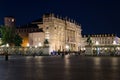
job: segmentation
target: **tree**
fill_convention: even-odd
[[[13,39],[14,41],[14,34],[12,28],[4,26],[1,26],[0,29],[1,36],[2,44],[1,45],[9,44],[10,46],[14,43]]]
[[[17,34],[15,33],[15,29],[10,27],[5,26],[1,26],[0,28],[1,38],[2,44],[0,45],[4,45],[9,44],[9,46],[20,46],[22,42],[22,38]]]
[[[89,46],[92,46],[92,40],[90,36],[90,34],[87,39],[87,41],[86,41]]]
[[[14,38],[14,42],[15,46],[21,46],[22,42],[22,39],[17,33]]]
[[[12,27],[2,26],[0,28],[1,39],[2,41],[1,45],[4,45],[9,44],[9,46],[15,46],[13,45],[18,46],[20,46],[21,42],[22,44],[22,39],[19,35],[15,33],[15,28],[14,27],[10,28]],[[5,56],[5,60],[8,61],[8,49],[4,52]]]

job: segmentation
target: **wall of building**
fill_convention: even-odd
[[[16,33],[17,33],[21,36],[23,40],[22,45],[22,47],[27,47],[27,46],[29,42],[29,36],[28,38],[29,34],[29,33],[33,32],[34,30],[34,32],[38,30],[38,28],[25,27],[20,27],[22,28],[18,28],[16,29]]]
[[[45,38],[48,39],[51,50],[55,50],[55,51],[59,50],[63,51],[61,50],[67,50],[66,47],[67,45],[70,51],[71,50],[77,51],[80,43],[81,41],[80,42],[81,38],[81,26],[76,24],[75,22],[71,22],[67,20],[59,18],[54,16],[54,14],[48,14],[50,15],[45,16],[47,15],[43,15],[43,24],[38,24],[39,28],[43,28],[43,30],[45,33]]]
[[[93,45],[97,45],[96,44],[97,41],[98,45],[113,45],[115,41],[115,44],[119,44],[120,43],[119,40],[120,40],[119,37],[115,36],[117,35],[111,34],[101,34],[103,35],[99,34],[101,35],[91,35],[91,37]],[[87,36],[85,35],[84,34],[83,39],[85,43],[85,45],[87,45],[86,40],[87,40]]]
[[[35,32],[33,33],[29,33],[29,46],[37,47],[38,46],[44,46],[45,36],[46,35],[42,32]]]

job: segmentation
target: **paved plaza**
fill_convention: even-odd
[[[4,60],[4,56],[0,56],[0,80],[120,80],[120,58],[118,57],[95,57],[77,56],[65,56],[64,58],[60,56],[34,56],[36,57],[28,56],[9,56],[9,60],[7,61]]]

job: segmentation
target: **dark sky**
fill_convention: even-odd
[[[75,19],[78,23],[82,25],[82,34],[91,34],[110,33],[114,33],[120,36],[120,0],[0,0],[0,24],[3,24],[3,18],[6,16],[13,16],[15,17],[17,21],[17,25],[25,24],[41,17],[44,13],[48,13],[51,12],[57,14],[58,14],[64,17],[67,16],[72,19]]]

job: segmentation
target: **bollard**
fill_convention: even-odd
[[[8,61],[8,53],[5,53],[5,61]]]

